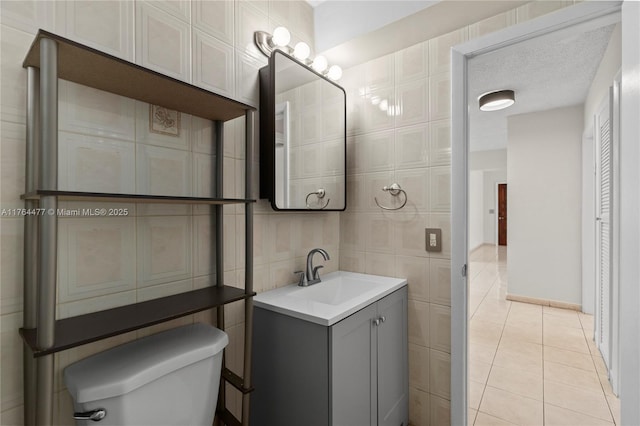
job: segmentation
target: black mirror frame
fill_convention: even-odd
[[[260,137],[260,199],[269,199],[273,211],[319,212],[338,211],[345,211],[347,206],[347,160],[346,91],[341,86],[284,52],[276,49],[272,52],[267,65],[259,70],[260,99],[259,108],[260,118],[259,123]],[[340,209],[311,209],[281,208],[276,205],[275,188],[275,87],[275,61],[276,55],[281,55],[298,64],[302,67],[341,90],[344,96],[344,184],[344,207]]]

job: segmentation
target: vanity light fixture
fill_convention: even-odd
[[[478,98],[480,110],[485,111],[495,111],[503,109],[509,107],[515,103],[515,94],[513,90],[501,90],[483,94]]]
[[[311,48],[304,42],[299,42],[292,48],[289,44],[291,38],[290,33],[286,28],[281,26],[274,30],[273,35],[263,31],[256,31],[254,34],[254,41],[256,45],[265,56],[270,57],[272,52],[276,49],[281,50],[289,55],[293,56],[304,65],[312,67],[317,72],[332,80],[337,81],[342,77],[342,69],[337,65],[328,66],[326,58],[320,55],[310,60]]]

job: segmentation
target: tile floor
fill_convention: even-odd
[[[507,279],[506,248],[484,245],[470,255],[469,328],[469,425],[565,425],[578,426],[619,424],[620,411],[619,400],[612,392],[603,361],[592,339],[593,316],[573,311],[505,300]]]

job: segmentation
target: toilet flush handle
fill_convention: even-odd
[[[85,420],[100,421],[106,417],[106,410],[102,408],[98,408],[90,411],[84,412],[74,412],[73,418],[77,420]]]

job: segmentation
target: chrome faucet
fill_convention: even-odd
[[[306,286],[314,284],[321,282],[318,270],[324,267],[321,265],[314,268],[313,265],[313,256],[315,253],[319,253],[323,256],[324,260],[331,260],[328,252],[320,248],[316,248],[311,250],[308,254],[307,258],[307,262],[306,273],[302,271],[294,272],[300,274],[300,279],[298,283],[299,286]]]

